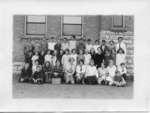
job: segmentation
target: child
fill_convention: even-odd
[[[97,68],[101,67],[101,63],[103,62],[104,58],[103,53],[102,55],[101,50],[99,46],[97,49],[97,53],[96,53],[94,61],[96,66],[97,66]]]
[[[117,87],[124,86],[126,85],[126,82],[122,76],[121,77],[120,71],[116,71],[116,75],[114,77],[114,85],[119,86]]]
[[[94,48],[96,53],[99,52],[97,51],[100,46],[99,44],[99,40],[95,40],[95,44],[93,45],[93,49]]]
[[[55,44],[56,46],[55,37],[51,37],[51,41],[49,42],[48,43],[48,49],[53,52],[54,50]]]
[[[39,57],[40,64],[43,65],[44,63],[45,52],[46,51],[42,50]]]
[[[113,59],[114,63],[116,63],[116,51],[115,44],[113,40],[110,40],[109,43],[109,47],[108,45],[110,52],[110,53]]]
[[[106,41],[104,40],[102,40],[102,43],[100,47],[103,55],[105,54],[105,52],[108,48],[106,44]]]
[[[51,83],[52,73],[52,68],[50,64],[51,63],[47,61],[47,63],[46,61],[43,68],[44,76],[45,74],[44,81],[44,82],[49,83]]]
[[[89,54],[88,50],[85,50],[84,58],[85,57],[84,63],[85,65],[89,65],[91,58],[91,54]]]
[[[36,71],[37,67],[39,64],[39,60],[35,60],[34,64],[32,66],[32,73],[33,75]]]
[[[77,57],[76,50],[74,49],[72,49],[72,51],[70,55],[70,57],[74,58],[75,61],[74,62],[75,67],[77,64]]]
[[[91,42],[91,39],[89,39],[87,40],[86,49],[89,53],[91,49],[92,47],[93,49],[93,46]]]
[[[53,68],[53,72],[52,77],[56,78],[59,77],[61,78],[61,83],[63,80],[63,74],[64,74],[62,66],[61,66],[59,61],[57,59],[55,67]]]
[[[109,61],[113,59],[111,55],[109,50],[106,50],[105,53],[104,58],[104,62],[106,68],[109,64]]]
[[[98,79],[98,83],[104,85],[105,84],[107,71],[103,62],[101,63],[101,67],[98,68],[98,75],[99,75]]]
[[[65,53],[62,57],[61,63],[62,63],[63,68],[66,68],[67,64],[68,66],[70,56],[69,51],[69,49],[66,49]]]
[[[93,48],[90,49],[91,59],[93,59],[94,60],[94,64],[95,64],[95,54],[96,56],[95,49]]]
[[[56,65],[57,55],[57,51],[55,49],[51,58],[51,65],[54,67]]]
[[[71,37],[71,38],[69,42],[69,47],[70,51],[76,48],[76,36],[74,35],[72,36]]]
[[[22,70],[21,71],[21,75],[19,79],[19,82],[28,82],[30,79],[32,72],[33,71],[29,68],[30,64],[29,63],[25,63],[25,64]]]
[[[80,60],[79,63],[76,68],[76,82],[78,83],[82,83],[83,85],[83,79],[85,74],[86,68],[85,64],[84,66],[84,61],[82,60]]]
[[[33,54],[31,61],[32,59],[32,65],[34,65],[35,61],[38,60],[39,60],[39,53],[37,52],[36,51],[34,56]]]
[[[57,59],[60,63],[61,67],[62,65],[61,60],[62,62],[62,57],[64,54],[64,50],[63,52],[62,48],[57,56]]]
[[[79,61],[82,60],[84,61],[85,60],[85,56],[84,56],[82,48],[81,50],[80,48],[79,53],[77,57],[77,64],[79,64]]]
[[[109,60],[109,64],[107,68],[106,67],[108,74],[107,72],[108,76],[107,75],[106,80],[108,84],[109,85],[113,85],[114,81],[115,71],[116,73],[116,67],[113,62],[113,60]]]
[[[67,49],[69,49],[69,43],[67,39],[68,38],[64,38],[64,40],[61,47],[63,48],[60,48],[64,51]]]
[[[118,66],[118,70],[123,78],[124,78],[126,82],[127,78],[127,71],[125,63],[121,63],[120,66],[119,68]]]
[[[44,76],[41,65],[38,65],[34,74],[33,73],[32,81],[33,79],[33,83],[38,84],[42,84],[43,82],[43,74]]]
[[[52,55],[51,57],[50,50],[48,50],[46,55],[45,56],[45,62],[47,62],[47,61],[51,63]]]
[[[64,70],[65,72],[65,82],[68,83],[74,84],[74,80],[73,76],[75,72],[75,68],[76,66],[74,64],[74,60],[75,59],[71,58],[70,57],[68,65],[66,66]]]
[[[95,60],[91,59],[90,64],[86,67],[85,76],[84,80],[85,84],[97,84],[98,72],[96,66],[94,66],[94,61]]]
[[[125,63],[126,62],[125,59],[126,54],[125,56],[124,51],[124,50],[120,48],[117,52],[116,59],[116,63],[117,67],[119,67],[121,63]]]

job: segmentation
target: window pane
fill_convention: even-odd
[[[114,16],[113,19],[113,26],[116,27],[123,27],[123,16]]]
[[[27,16],[27,22],[37,22],[41,23],[45,22],[45,16]]]
[[[45,34],[45,24],[27,24],[27,34]]]
[[[64,35],[81,35],[82,34],[81,30],[82,32],[82,28],[81,25],[66,25],[62,26],[65,28],[63,28],[64,32],[63,31]]]
[[[68,24],[81,24],[81,19],[82,21],[81,16],[64,16],[63,23]]]

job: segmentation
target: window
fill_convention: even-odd
[[[44,16],[26,16],[26,35],[45,35],[46,31],[46,17]]]
[[[112,30],[121,31],[126,30],[125,25],[124,16],[118,15],[116,16],[112,16]]]
[[[63,16],[62,29],[62,33],[64,36],[73,35],[77,35],[81,36],[82,34],[82,17],[80,16]]]

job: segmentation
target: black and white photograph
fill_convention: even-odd
[[[28,14],[24,15],[18,14],[13,16],[13,50],[12,54],[13,58],[12,91],[13,98],[87,98],[110,99],[132,99],[134,91],[134,22],[134,15],[118,15],[116,14],[110,15],[52,15],[48,14],[44,15]]]

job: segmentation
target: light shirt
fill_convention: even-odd
[[[46,54],[45,57],[45,62],[47,62],[47,61],[51,63],[52,57],[50,54]]]
[[[94,66],[88,65],[86,68],[85,77],[91,76],[95,76],[98,77],[98,72],[96,66]]]
[[[91,58],[91,54],[84,54],[85,59],[84,63],[85,65],[89,65]]]
[[[36,60],[40,59],[39,58],[39,56],[35,55],[33,55],[32,58],[32,64],[34,64]]]
[[[119,43],[121,44],[117,43],[116,46],[116,51],[120,48],[122,48],[124,51],[126,56],[127,52],[126,54],[126,46],[124,42]]]
[[[90,52],[91,48],[93,48],[93,45],[91,44],[86,44],[86,50]]]
[[[48,42],[48,49],[53,50],[54,50],[54,48],[56,44],[56,42]]]
[[[125,54],[117,54],[116,57],[116,65],[119,67],[121,63],[126,63],[126,61],[125,57],[126,59]]]
[[[69,43],[67,41],[66,43],[62,43],[62,50],[66,51],[64,50],[69,49]]]
[[[109,65],[106,69],[107,69],[107,73],[108,72],[110,77],[114,77],[115,75],[116,70],[116,66],[114,64],[111,68]]]
[[[126,67],[122,68],[123,67],[118,67],[118,70],[122,76],[122,74],[127,74],[127,70]]]
[[[74,65],[77,65],[77,54],[71,54],[70,57],[74,58]]]
[[[101,68],[98,68],[99,77],[100,76],[106,76],[107,71],[105,67],[104,69],[100,67]]]
[[[56,56],[52,56],[51,60],[51,64],[54,66],[56,66],[56,62],[57,58]]]
[[[76,66],[73,64],[68,63],[66,67],[65,68],[65,72],[68,74],[74,74],[75,72]]]
[[[69,48],[70,50],[75,49],[76,49],[76,40],[70,40],[69,43]]]
[[[63,67],[63,68],[67,68],[66,67],[69,62],[70,55],[68,55],[64,54],[62,57],[62,62],[61,60]]]
[[[86,68],[86,66],[84,65],[80,66],[82,65],[77,65],[76,70],[76,74],[85,74]]]
[[[93,47],[96,53],[98,53],[98,50],[97,49],[101,46],[99,45],[93,45]]]
[[[32,73],[33,75],[36,71],[37,65],[33,64],[35,65],[32,65]]]

